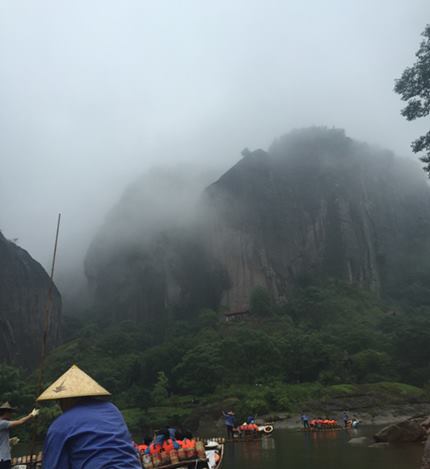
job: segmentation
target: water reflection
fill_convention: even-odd
[[[227,445],[225,459],[232,463],[234,462],[234,468],[240,460],[241,467],[270,467],[271,462],[276,454],[276,439],[272,438],[264,438],[259,440],[244,442],[238,442]]]
[[[271,438],[263,438],[261,441],[261,448],[264,450],[275,450],[276,448],[276,446],[275,439]]]
[[[292,469],[364,469],[419,469],[422,451],[422,446],[405,446],[398,448],[374,449],[367,446],[353,446],[347,442],[352,438],[358,436],[365,436],[370,437],[377,430],[374,428],[345,431],[303,432],[288,430],[275,430],[273,437],[255,441],[227,444],[223,469],[271,469],[288,467]]]

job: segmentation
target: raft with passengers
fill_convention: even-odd
[[[13,409],[5,405],[0,410],[0,433],[6,443],[1,462],[14,469],[38,469],[42,467],[52,469],[79,469],[83,467],[109,467],[133,469],[172,469],[176,468],[191,469],[220,469],[224,453],[223,441],[210,441],[204,442],[186,437],[178,441],[171,431],[175,429],[166,429],[157,433],[152,441],[147,441],[147,448],[141,448],[133,442],[121,412],[107,399],[111,394],[88,375],[74,365],[38,397],[37,402],[57,401],[63,411],[50,426],[46,435],[42,453],[11,459],[10,451],[9,430],[37,416],[38,411],[34,410],[27,416],[17,420],[12,419]]]
[[[190,432],[182,432],[173,427],[169,427],[158,431],[154,438],[145,437],[143,443],[134,446],[139,453],[141,462],[144,469],[160,468],[171,469],[178,467],[185,468],[218,469],[222,463],[224,452],[224,446],[223,441],[214,439],[205,441],[195,439]]]
[[[258,424],[253,416],[249,416],[245,422],[240,425],[236,425],[236,420],[234,412],[232,411],[227,412],[223,411],[223,416],[227,434],[227,441],[232,442],[240,442],[264,438],[271,436],[274,430],[274,426],[270,423]]]
[[[351,420],[348,415],[345,411],[342,417],[343,422],[343,426],[339,425],[338,421],[336,419],[324,418],[319,417],[311,419],[307,414],[303,412],[300,418],[303,425],[302,431],[308,432],[317,431],[339,431],[343,429],[357,428],[361,422],[354,416]]]

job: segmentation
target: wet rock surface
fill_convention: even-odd
[[[366,437],[357,437],[349,440],[348,443],[352,445],[366,445],[368,442],[368,438]]]
[[[421,441],[427,436],[426,432],[423,426],[422,427],[423,418],[416,418],[389,425],[374,435],[374,438],[377,443],[381,442],[388,443],[404,443]]]
[[[48,275],[41,265],[32,258],[26,251],[7,239],[0,233],[0,356],[3,361],[30,368],[37,364],[40,358],[43,335],[45,309],[50,306],[50,318],[48,330],[48,349],[58,345],[60,341],[61,304],[61,296],[54,285],[52,289],[52,302],[48,302],[48,293],[51,282]]]

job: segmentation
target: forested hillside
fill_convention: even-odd
[[[58,375],[72,363],[78,363],[111,391],[117,404],[124,410],[133,428],[138,430],[164,424],[184,421],[195,429],[203,412],[209,412],[215,419],[223,406],[233,405],[238,414],[276,412],[298,413],[301,406],[316,401],[320,408],[326,398],[360,394],[367,411],[376,407],[376,412],[389,405],[428,399],[426,391],[430,378],[430,353],[427,345],[430,339],[430,302],[417,307],[412,304],[398,305],[383,303],[374,293],[337,281],[328,281],[324,283],[293,289],[288,305],[276,306],[264,290],[258,288],[251,293],[251,314],[244,320],[225,322],[223,314],[210,310],[202,310],[194,321],[171,320],[155,334],[149,333],[145,325],[127,321],[108,326],[100,322],[80,322],[76,319],[69,326],[69,332],[75,336],[52,354],[48,362],[48,380]]]

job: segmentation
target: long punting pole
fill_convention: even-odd
[[[61,218],[61,213],[58,214],[56,233],[54,248],[51,268],[50,277],[50,282],[48,292],[48,296],[44,312],[44,320],[43,337],[40,362],[39,389],[37,390],[42,391],[43,381],[44,362],[46,357],[47,347],[48,332],[49,332],[51,316],[52,306],[52,297],[54,284],[53,282],[57,250],[59,233]]]
[[[44,370],[44,366],[47,350],[47,346],[48,334],[50,326],[52,309],[53,295],[54,282],[53,282],[57,250],[61,217],[61,212],[58,215],[55,239],[53,255],[50,276],[50,280],[47,299],[44,310],[42,342],[40,359],[38,383],[38,394],[40,394],[43,388]],[[33,422],[33,428],[31,442],[31,447],[30,458],[33,460],[36,436],[36,426]]]

